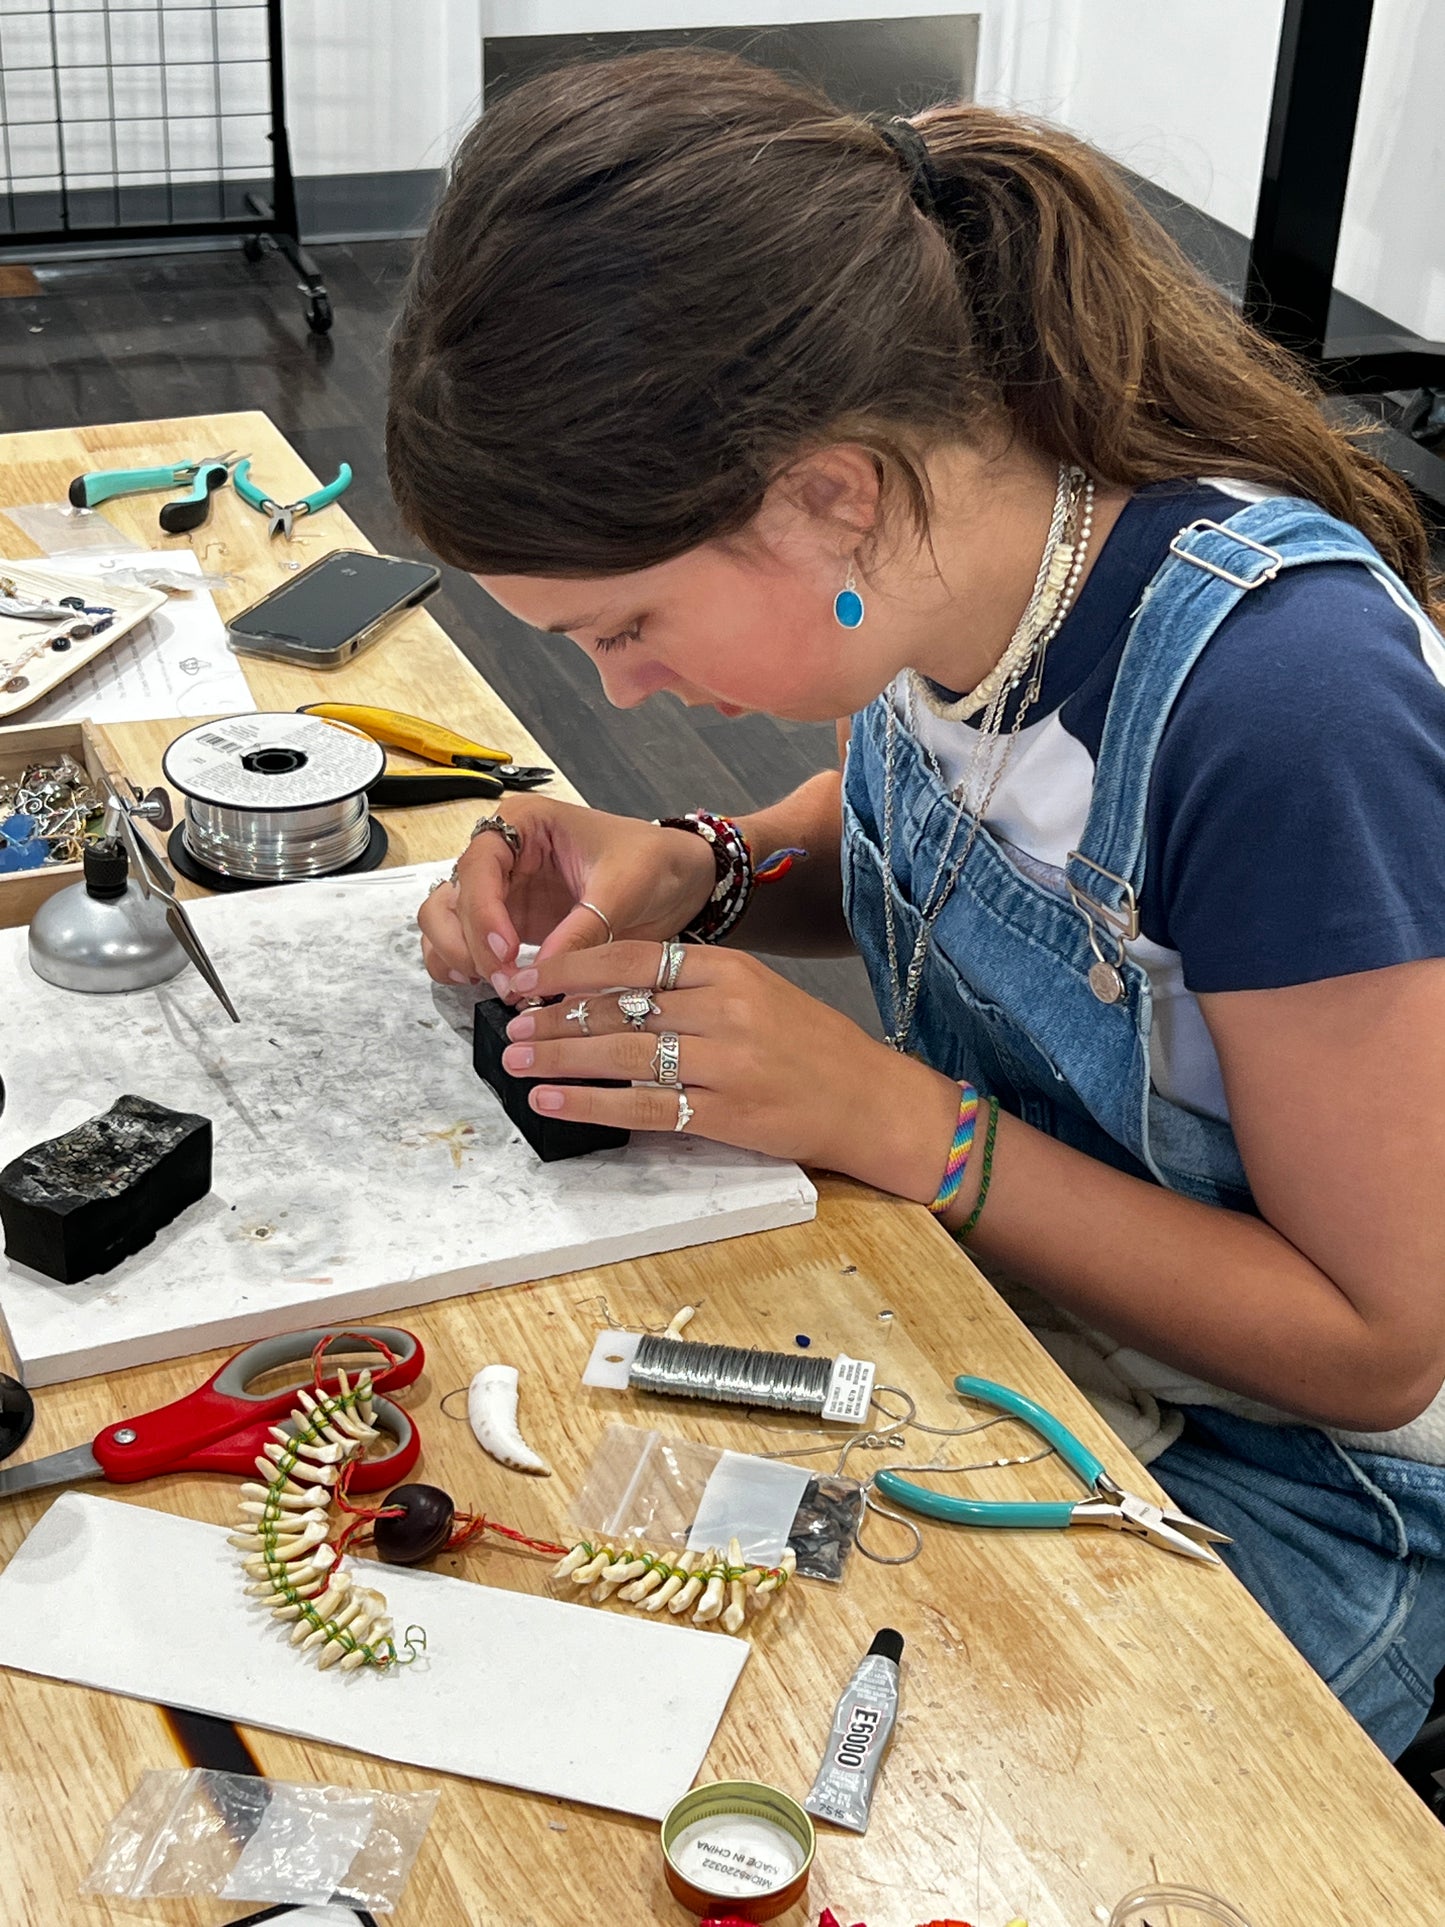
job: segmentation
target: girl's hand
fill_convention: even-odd
[[[433,891],[419,911],[424,962],[436,981],[476,982],[515,960],[519,942],[540,945],[542,958],[607,942],[603,920],[581,904],[585,898],[606,913],[615,937],[672,937],[701,910],[715,882],[714,853],[703,837],[536,796],[509,796],[498,811],[522,836],[521,854],[515,856],[502,834],[477,834],[459,860],[456,880]]]
[[[491,980],[505,1000],[563,995],[562,1003],[521,1012],[511,1020],[503,1063],[511,1073],[532,1078],[652,1080],[658,1033],[674,1032],[680,1040],[680,1082],[691,1108],[690,1133],[857,1177],[898,1195],[926,1203],[936,1196],[960,1101],[958,1085],[868,1037],[859,1027],[742,952],[689,944],[675,991],[651,993],[656,1009],[639,1033],[629,1028],[617,1005],[618,986],[651,987],[657,980],[661,953],[656,943],[620,942],[550,958],[522,971],[497,970]],[[636,1130],[671,1131],[680,1109],[675,1087],[611,1090],[543,1083],[531,1092],[530,1105],[543,1114]],[[567,1016],[585,999],[589,1036]]]

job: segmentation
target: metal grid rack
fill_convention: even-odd
[[[281,251],[300,275],[311,331],[325,334],[332,326],[332,309],[319,269],[301,244],[286,122],[281,0],[0,0],[0,248],[108,244],[235,235],[253,260],[269,246]]]

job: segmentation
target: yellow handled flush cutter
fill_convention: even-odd
[[[316,715],[354,729],[385,747],[403,750],[441,767],[424,771],[388,769],[367,791],[374,806],[408,806],[473,797],[497,799],[508,791],[525,791],[544,786],[555,774],[550,767],[520,765],[511,760],[509,752],[476,743],[437,723],[401,712],[367,705],[322,702],[304,706],[301,713]]]

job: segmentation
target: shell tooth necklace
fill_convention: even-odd
[[[900,974],[893,880],[898,702],[892,690],[886,696],[882,854],[885,932],[893,1019],[886,1041],[900,1053],[908,1049],[933,930],[972,851],[1026,716],[1040,696],[1046,650],[1071,608],[1087,558],[1092,528],[1095,484],[1081,469],[1061,462],[1049,528],[1029,602],[997,664],[975,688],[954,701],[941,700],[927,680],[910,668],[904,680],[910,720],[915,694],[937,717],[959,722],[983,711],[977,739],[962,780],[950,792],[956,807],[926,894],[918,907],[919,927],[906,972]],[[999,749],[1003,717],[1010,695],[1026,681],[1007,738]],[[964,814],[972,818],[961,855],[949,862]],[[941,782],[939,767],[930,752],[929,759]]]

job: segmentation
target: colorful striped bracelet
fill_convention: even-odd
[[[973,1145],[980,1100],[977,1090],[969,1083],[963,1082],[960,1087],[961,1095],[955,1128],[938,1193],[928,1209],[937,1216],[945,1214],[957,1197]]]
[[[965,1242],[976,1227],[982,1215],[989,1193],[1000,1108],[999,1100],[992,1096],[988,1101],[990,1115],[984,1143],[980,1185],[972,1213],[954,1235],[960,1243]]]

